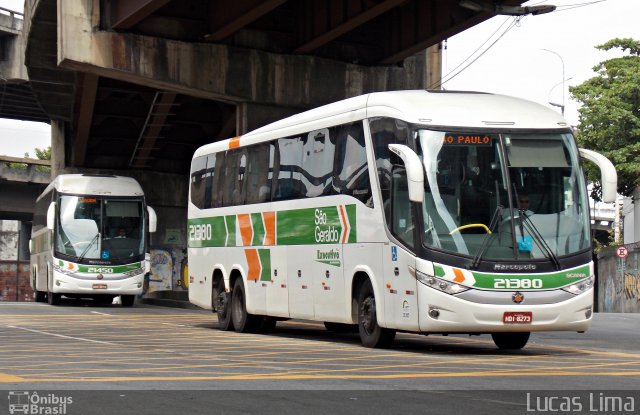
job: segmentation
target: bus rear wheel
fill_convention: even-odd
[[[234,285],[231,295],[232,300],[231,303],[231,317],[235,331],[240,333],[253,332],[257,330],[261,322],[259,317],[248,313],[246,309],[246,298],[244,286],[242,278],[237,278]]]
[[[508,350],[515,350],[522,349],[526,345],[528,341],[530,336],[530,332],[515,332],[509,333],[500,332],[496,333],[492,333],[491,335],[494,342],[499,349]]]
[[[363,346],[373,348],[385,348],[391,346],[396,334],[395,330],[380,327],[377,321],[376,306],[376,301],[371,283],[368,279],[362,285],[358,294],[358,329]]]
[[[218,329],[225,331],[233,330],[234,328],[231,316],[231,302],[232,298],[230,292],[225,292],[222,280],[214,283],[214,287],[212,292],[212,296],[214,304],[214,308],[218,321]]]

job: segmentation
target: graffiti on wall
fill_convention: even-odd
[[[169,251],[160,249],[153,249],[150,251],[151,261],[151,274],[149,278],[149,284],[147,294],[156,291],[172,290],[173,268],[173,257]]]
[[[623,281],[623,285],[624,289],[623,289],[625,297],[630,300],[635,300],[640,303],[640,278],[638,275],[634,275],[629,273],[625,273]]]

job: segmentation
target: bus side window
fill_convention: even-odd
[[[226,164],[224,181],[222,202],[223,206],[232,206],[240,204],[244,202],[243,186],[244,182],[246,163],[246,149],[237,149],[235,150],[229,150],[226,155]]]
[[[302,169],[302,175],[301,179],[305,186],[305,197],[316,197],[331,194],[332,190],[330,184],[332,176],[335,147],[331,141],[329,128],[309,132],[304,138],[303,155],[301,167]]]
[[[207,160],[207,156],[201,156],[196,158],[192,161],[191,168],[190,186],[191,200],[192,203],[199,208],[203,208],[205,204],[205,193],[206,173],[205,175]]]
[[[373,202],[371,199],[371,191],[362,122],[357,122],[350,125],[346,125],[340,128],[336,144],[336,151],[333,183],[333,187],[337,193],[349,195],[354,197],[364,203],[369,207],[373,207]]]
[[[279,158],[280,161],[276,187],[272,201],[296,199],[297,198],[304,198],[306,193],[304,185],[301,180],[302,174],[302,160],[303,142],[301,137],[289,137],[278,140]]]
[[[248,161],[246,177],[246,203],[261,203],[270,201],[271,187],[271,183],[269,178],[270,150],[274,147],[268,143],[251,146],[248,152],[250,156]]]

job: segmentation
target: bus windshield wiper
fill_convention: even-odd
[[[482,243],[475,256],[471,265],[471,269],[477,269],[482,257],[488,248],[489,247],[489,243],[494,234],[493,235],[493,231],[502,216],[502,212],[504,208],[502,205],[498,205],[496,208],[489,224],[489,232],[483,239]]]
[[[520,217],[525,219],[520,221],[521,225],[533,236],[537,243],[545,254],[550,260],[553,264],[556,269],[559,270],[560,266],[559,260],[552,250],[546,242],[544,238],[540,233],[535,225],[528,215],[524,212],[520,212]]]
[[[100,236],[100,232],[98,232],[92,239],[79,257],[78,260],[79,263],[85,256],[88,252],[91,247],[94,243],[95,242],[97,242]]]

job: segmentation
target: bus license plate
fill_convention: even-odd
[[[504,312],[503,317],[503,323],[508,324],[528,324],[532,323],[532,312]]]
[[[107,289],[107,284],[101,284],[95,283],[97,284],[93,284],[92,287],[94,289]]]

